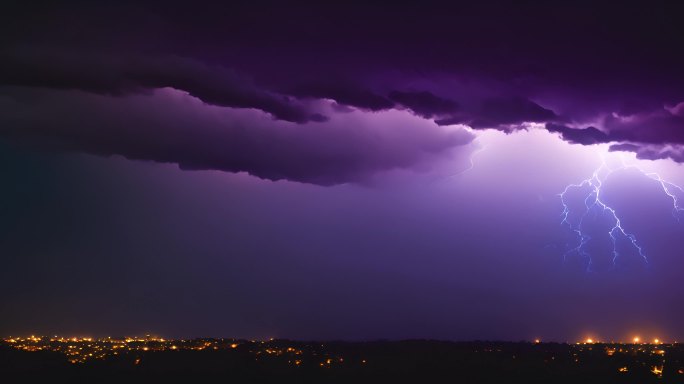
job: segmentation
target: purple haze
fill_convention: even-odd
[[[398,4],[249,2],[234,4],[168,2],[27,4],[11,1],[0,17],[0,138],[6,187],[0,194],[0,247],[6,266],[0,274],[4,305],[0,332],[107,333],[161,332],[176,336],[218,336],[324,338],[574,339],[588,334],[627,340],[634,331],[670,339],[683,337],[680,278],[681,227],[673,200],[649,174],[653,172],[679,185],[684,184],[684,56],[681,49],[681,4],[610,5],[485,2]],[[587,179],[605,160],[633,164],[605,179],[604,196],[649,258],[645,264],[634,258],[628,244],[616,244],[622,255],[615,265],[605,216],[595,215],[583,221],[594,268],[588,272],[586,256],[568,253],[579,239],[563,222],[560,194],[568,185]],[[579,189],[567,195],[574,215],[582,215],[586,200]]]

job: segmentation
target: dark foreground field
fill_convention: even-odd
[[[678,345],[514,343],[474,342],[464,343],[421,341],[346,343],[341,342],[315,343],[274,340],[265,342],[242,341],[226,348],[190,349],[156,349],[154,344],[144,349],[129,350],[90,361],[74,363],[63,353],[47,347],[39,351],[25,351],[8,344],[0,345],[0,369],[2,382],[116,382],[168,382],[285,383],[496,383],[647,383],[684,382],[684,347]],[[65,347],[69,350],[79,349],[79,344]]]

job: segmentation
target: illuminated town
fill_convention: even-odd
[[[656,338],[648,341],[636,336],[629,342],[604,342],[593,336],[574,343],[543,342],[540,338],[524,342],[449,342],[413,340],[409,341],[345,342],[318,343],[271,339],[267,340],[250,340],[215,338],[169,339],[148,335],[140,337],[107,338],[43,336],[32,335],[27,337],[6,336],[0,343],[3,351],[16,351],[28,357],[46,354],[76,368],[92,366],[102,367],[115,366],[119,369],[144,369],[145,365],[162,366],[164,370],[175,369],[185,361],[202,362],[213,360],[219,366],[230,361],[240,361],[244,369],[248,361],[251,367],[277,369],[280,374],[296,372],[353,372],[360,375],[364,372],[400,370],[415,363],[414,369],[423,369],[425,364],[434,364],[442,369],[476,371],[481,363],[494,370],[521,364],[536,373],[551,375],[570,372],[589,372],[603,378],[666,381],[684,381],[684,346],[676,342],[666,343]]]
[[[44,351],[58,352],[65,355],[70,363],[75,364],[84,363],[95,360],[103,360],[120,355],[132,355],[136,356],[134,363],[139,364],[145,353],[152,353],[166,351],[202,351],[239,350],[254,355],[256,360],[269,356],[287,358],[289,363],[296,366],[302,363],[301,357],[306,353],[311,356],[317,356],[321,359],[320,366],[328,366],[334,363],[344,361],[341,358],[327,354],[323,351],[323,345],[318,344],[310,345],[304,350],[300,347],[284,346],[283,342],[274,340],[264,341],[213,338],[181,339],[173,340],[147,335],[143,337],[106,338],[74,337],[67,338],[55,336],[51,337],[32,335],[28,337],[10,337],[3,339],[3,343],[19,350],[31,352]]]

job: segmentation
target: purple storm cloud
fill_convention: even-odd
[[[106,95],[112,103],[132,104],[164,87],[183,91],[211,106],[262,111],[274,119],[225,123],[247,137],[261,129],[280,133],[283,122],[295,123],[281,145],[302,158],[289,166],[283,160],[216,135],[205,136],[203,127],[191,142],[210,140],[211,151],[200,145],[164,149],[125,145],[103,148],[90,139],[99,128],[93,125],[70,129],[68,136],[44,122],[2,110],[27,131],[13,135],[59,136],[66,146],[90,153],[114,153],[134,158],[179,163],[182,167],[245,171],[261,177],[328,184],[355,180],[351,173],[370,173],[394,167],[411,167],[423,157],[399,153],[437,152],[456,144],[449,138],[427,150],[419,136],[397,148],[397,154],[349,149],[347,154],[325,153],[324,141],[338,141],[338,132],[325,139],[325,131],[343,132],[336,117],[350,107],[370,116],[381,111],[405,110],[425,120],[427,141],[438,129],[430,125],[464,125],[476,129],[516,130],[528,123],[540,123],[574,144],[612,143],[613,150],[634,151],[642,158],[669,158],[681,162],[683,121],[680,104],[684,99],[684,56],[677,48],[682,26],[673,19],[681,10],[678,5],[651,6],[648,14],[627,5],[617,7],[584,3],[554,7],[546,4],[511,4],[496,2],[465,3],[452,11],[439,12],[444,3],[422,6],[395,4],[389,6],[355,3],[336,6],[304,3],[282,4],[266,2],[267,13],[245,5],[219,6],[208,2],[190,14],[179,4],[157,7],[154,2],[101,8],[86,3],[77,8],[46,5],[55,17],[45,20],[33,9],[15,4],[14,15],[25,23],[7,20],[2,35],[17,35],[0,50],[0,80],[5,97],[29,92],[35,97],[21,101],[24,106],[60,91],[82,91],[78,97]],[[152,108],[127,122],[128,142],[167,141],[165,131],[178,131],[171,121]],[[401,142],[404,130],[398,128],[396,138],[388,131],[380,139]],[[223,144],[233,160],[215,154]],[[112,120],[110,115],[97,116],[96,108],[91,119]],[[320,107],[332,99],[338,108]],[[305,139],[312,131],[321,141]],[[319,175],[326,172],[331,176],[324,182]],[[246,149],[237,155],[236,146]]]
[[[368,115],[358,111],[336,114],[325,124],[314,122],[299,124],[273,119],[261,111],[212,107],[185,93],[170,88],[158,89],[146,94],[124,97],[96,95],[81,91],[38,91],[30,88],[2,89],[13,97],[0,97],[0,108],[5,112],[0,119],[0,134],[18,140],[32,140],[51,147],[104,155],[122,155],[128,158],[178,164],[183,169],[209,169],[233,172],[247,172],[258,177],[273,180],[283,179],[325,185],[353,182],[363,182],[375,173],[395,169],[408,169],[424,165],[432,159],[446,155],[451,149],[471,143],[474,135],[461,128],[441,127],[402,111],[389,111]]]

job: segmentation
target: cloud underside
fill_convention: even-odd
[[[569,4],[559,10],[540,5],[461,5],[456,13],[437,7],[414,7],[400,4],[384,7],[352,2],[343,7],[307,4],[270,5],[269,13],[248,5],[218,4],[195,8],[192,13],[172,3],[162,8],[144,2],[134,5],[118,4],[104,10],[94,5],[50,8],[39,12],[30,6],[5,15],[0,28],[0,94],[0,135],[26,141],[48,143],[67,149],[178,164],[183,168],[245,172],[272,180],[284,179],[325,185],[359,181],[375,173],[393,169],[411,169],[445,156],[470,142],[474,136],[456,126],[511,132],[537,123],[570,143],[585,145],[609,143],[611,150],[636,152],[639,158],[684,161],[684,81],[679,37],[683,34],[678,5],[663,5],[646,14],[639,7]]]
[[[386,91],[372,89],[349,83],[324,81],[287,89],[259,85],[248,76],[224,66],[206,64],[197,60],[170,55],[159,56],[96,54],[48,49],[24,48],[5,52],[0,67],[1,123],[0,133],[8,137],[63,149],[106,155],[121,155],[128,158],[178,164],[182,169],[208,169],[247,173],[270,180],[287,180],[325,185],[362,181],[379,172],[397,169],[417,169],[436,159],[448,157],[455,149],[471,142],[475,135],[455,125],[509,130],[526,121],[557,119],[556,113],[522,97],[513,95],[489,95],[462,103],[449,96],[401,85]]]
[[[400,169],[413,169],[427,164],[472,141],[473,135],[463,128],[441,127],[402,111],[388,111],[369,115],[356,111],[335,115],[324,124],[313,122],[300,124],[273,119],[262,111],[211,106],[188,94],[171,88],[157,89],[149,93],[123,97],[93,94],[81,91],[45,90],[12,87],[0,89],[4,96],[0,98],[0,135],[12,139],[60,149],[103,155],[121,155],[131,159],[178,164],[180,168],[190,170],[218,170],[230,172],[245,172],[264,179],[293,181],[325,185],[365,181],[378,172]]]
[[[463,92],[454,81],[455,92],[438,87],[407,85],[406,77],[377,87],[363,86],[359,81],[337,82],[327,80],[291,88],[267,87],[228,67],[205,64],[197,60],[172,56],[135,56],[87,55],[32,49],[6,53],[0,68],[1,122],[0,135],[49,144],[60,148],[107,155],[118,154],[129,158],[179,164],[182,169],[212,169],[233,172],[245,172],[270,180],[288,180],[325,185],[362,181],[376,173],[393,169],[417,168],[433,159],[446,156],[456,148],[472,141],[473,135],[454,125],[480,129],[496,129],[510,132],[537,123],[571,143],[585,145],[611,143],[610,150],[635,152],[639,158],[684,161],[684,121],[681,103],[622,115],[607,110],[594,117],[601,127],[582,126],[568,109],[552,107],[503,87],[482,92]]]

